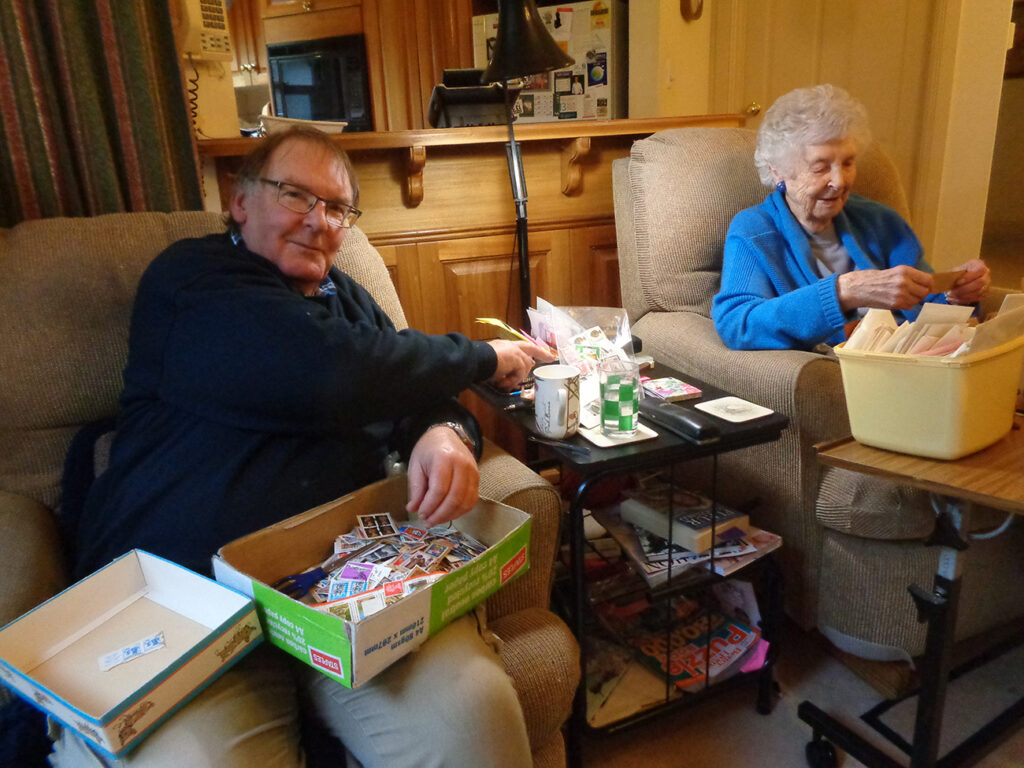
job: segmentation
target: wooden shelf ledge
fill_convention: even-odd
[[[723,114],[600,121],[580,121],[524,124],[515,126],[516,139],[522,142],[571,140],[583,137],[617,136],[649,134],[668,129],[690,126],[742,126],[746,120],[741,114]],[[383,132],[360,132],[339,134],[334,138],[348,151],[376,149],[405,149],[415,147],[429,147],[503,143],[507,142],[507,125]],[[260,138],[239,137],[227,139],[201,139],[197,141],[199,155],[206,157],[234,157],[246,155]]]
[[[515,138],[522,144],[542,145],[534,149],[561,154],[561,194],[564,199],[584,196],[584,168],[590,174],[601,163],[602,151],[612,143],[619,145],[664,130],[695,126],[735,127],[745,125],[745,116],[738,114],[723,114],[599,121],[574,121],[524,124],[515,126]],[[427,161],[427,151],[442,161],[467,150],[458,148],[506,145],[509,131],[505,125],[384,132],[360,132],[336,134],[333,139],[352,155],[355,162],[374,156],[397,154],[403,205],[406,210],[417,209],[425,199],[424,171]],[[238,137],[227,139],[201,139],[196,142],[200,158],[214,163],[222,191],[229,188],[227,179],[239,160],[261,142],[261,138]]]

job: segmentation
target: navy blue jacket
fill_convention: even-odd
[[[140,281],[131,323],[129,354],[110,466],[92,487],[76,532],[75,573],[80,578],[132,548],[145,549],[203,573],[210,573],[210,558],[223,543],[350,492],[383,476],[383,459],[391,449],[407,455],[415,441],[429,425],[455,417],[479,440],[477,423],[453,398],[464,388],[493,374],[498,359],[489,345],[458,334],[428,335],[412,330],[398,331],[365,289],[336,269],[331,269],[337,295],[308,298],[294,288],[271,262],[234,243],[226,234],[176,242],[153,261]]]

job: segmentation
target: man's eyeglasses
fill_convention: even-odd
[[[304,214],[312,210],[318,202],[324,202],[325,218],[330,226],[342,228],[351,227],[363,212],[347,204],[322,198],[296,185],[266,178],[258,179],[263,183],[277,187],[277,202],[287,209]]]

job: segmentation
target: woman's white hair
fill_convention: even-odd
[[[792,171],[794,158],[807,146],[825,143],[833,140],[850,138],[856,143],[860,152],[872,142],[867,112],[864,106],[843,89],[830,84],[822,84],[812,87],[795,89],[779,97],[767,111],[758,132],[754,159],[761,181],[767,186],[775,186],[777,180],[772,173],[773,168],[784,175]]]

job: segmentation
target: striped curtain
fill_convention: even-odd
[[[202,202],[167,0],[0,0],[0,226],[7,227],[23,220],[60,216],[84,216],[123,211],[161,211],[201,209]]]

